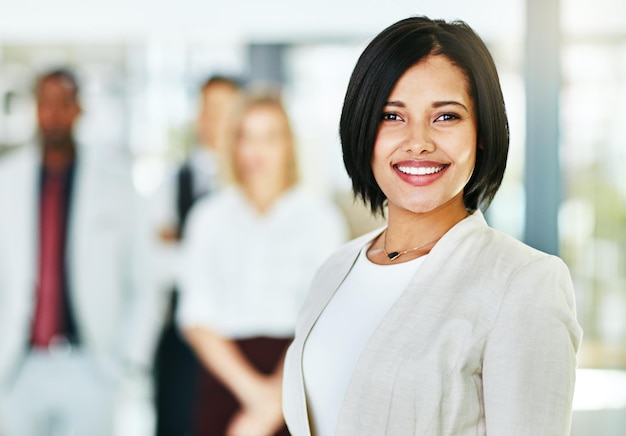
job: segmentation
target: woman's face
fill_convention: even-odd
[[[463,209],[463,190],[471,176],[475,165],[477,142],[477,122],[472,99],[469,94],[469,84],[462,70],[455,66],[446,56],[436,55],[425,58],[407,70],[400,78],[389,96],[383,111],[373,153],[372,168],[375,179],[388,200],[390,216],[396,209],[416,213],[427,213],[452,204]]]
[[[243,183],[250,184],[274,182],[284,184],[286,181],[289,162],[290,136],[285,116],[281,111],[270,105],[258,105],[248,109],[244,115],[239,128],[235,157],[238,172]]]

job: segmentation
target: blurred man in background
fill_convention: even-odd
[[[221,152],[227,137],[234,109],[241,93],[241,84],[236,79],[224,76],[212,76],[201,86],[201,104],[196,124],[197,142],[187,158],[177,171],[173,183],[169,183],[159,194],[157,201],[161,206],[157,214],[160,241],[174,250],[172,254],[176,258],[179,243],[183,236],[186,219],[191,208],[197,199],[213,193],[219,188]],[[157,426],[157,436],[177,436],[190,434],[195,406],[195,392],[197,376],[202,369],[195,356],[181,336],[173,321],[173,313],[177,310],[178,292],[175,286],[177,271],[173,270],[165,282],[169,303],[169,315],[159,344],[155,366]],[[177,259],[171,256],[164,263],[164,269],[175,264]]]
[[[36,85],[38,144],[23,147],[0,162],[0,337],[0,421],[3,436],[70,435],[109,436],[114,433],[114,411],[122,393],[132,391],[128,386],[148,386],[150,361],[162,314],[159,300],[149,278],[149,249],[143,242],[144,229],[137,225],[137,201],[125,163],[102,151],[79,147],[74,136],[74,127],[81,113],[78,83],[71,71],[60,69],[42,75]]]

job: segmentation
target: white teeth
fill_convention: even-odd
[[[411,175],[428,175],[436,173],[444,169],[445,165],[437,167],[423,167],[401,166],[397,166],[397,169],[403,173]]]

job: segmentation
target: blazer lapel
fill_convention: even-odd
[[[16,282],[27,286],[30,292],[26,298],[30,299],[34,295],[38,278],[38,265],[39,201],[40,160],[37,148],[33,146],[26,149],[12,183],[12,198],[15,202],[11,205],[7,205],[12,223],[10,227],[12,233],[11,238],[15,242],[11,244],[15,249],[15,273],[21,277]]]
[[[290,354],[297,354],[287,359],[287,363],[292,362],[297,363],[296,367],[286,367],[285,372],[290,373],[290,380],[297,380],[298,384],[286,385],[285,400],[284,406],[287,416],[294,415],[294,421],[290,423],[290,431],[295,434],[302,435],[310,435],[310,428],[304,383],[302,362],[304,346],[309,335],[319,317],[352,268],[358,257],[360,250],[382,232],[382,229],[378,229],[354,240],[346,245],[335,254],[321,267],[313,281],[309,291],[309,295],[303,306],[296,328],[296,339],[289,350]]]
[[[442,270],[447,266],[448,260],[466,236],[485,224],[481,212],[477,210],[473,215],[462,221],[445,234],[421,265],[403,293],[384,317],[363,350],[354,372],[341,410],[337,427],[337,434],[342,435],[362,431],[374,434],[407,434],[412,432],[413,423],[395,419],[393,414],[403,410],[404,416],[409,416],[414,407],[410,400],[392,404],[399,362],[406,353],[405,349],[407,341],[417,350],[427,347],[422,343],[425,339],[423,334],[431,326],[421,324],[425,317],[415,315],[430,311],[445,312],[448,302],[456,297],[456,289],[448,284]],[[375,404],[366,400],[376,398]],[[429,410],[421,410],[426,415],[430,414]],[[385,359],[380,359],[381,353],[385,355]],[[370,383],[361,383],[367,379]],[[378,413],[383,410],[389,413]]]

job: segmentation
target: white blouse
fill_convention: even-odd
[[[299,187],[288,191],[264,214],[260,214],[252,207],[239,189],[231,187],[197,203],[191,211],[187,226],[182,255],[180,281],[181,299],[177,315],[181,327],[204,326],[232,339],[240,339],[258,336],[281,337],[292,337],[295,321],[315,271],[325,258],[345,241],[347,234],[346,225],[339,211],[331,204],[312,197]]]
[[[311,331],[304,346],[303,359],[303,371],[310,420],[317,436],[334,435],[342,403],[357,362],[367,342],[383,318],[405,289],[425,258],[423,256],[407,262],[389,265],[377,265],[370,261],[366,254],[369,245],[364,247],[351,271],[324,310]]]

